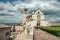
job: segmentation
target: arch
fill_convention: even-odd
[[[37,26],[39,27],[41,23],[40,21],[37,21]]]

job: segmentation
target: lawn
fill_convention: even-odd
[[[57,36],[60,37],[60,26],[53,26],[49,27],[36,27],[37,29],[41,29],[47,32]]]

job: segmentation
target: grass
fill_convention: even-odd
[[[44,27],[42,28],[54,31],[60,31],[60,27]]]
[[[36,27],[37,29],[41,29],[47,32],[57,36],[60,37],[60,26],[53,26],[49,27]]]

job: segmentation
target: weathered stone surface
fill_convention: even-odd
[[[33,40],[33,35],[28,35],[27,38],[27,40]]]
[[[60,40],[60,38],[48,33],[44,31],[39,29],[37,31],[35,28],[34,36],[34,40]]]

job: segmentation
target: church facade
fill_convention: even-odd
[[[23,19],[23,24],[24,22],[27,26],[29,24],[33,26],[49,26],[49,21],[43,20],[45,19],[45,15],[39,10],[35,11],[32,12],[32,15],[29,15],[28,12],[28,8],[24,8]]]

